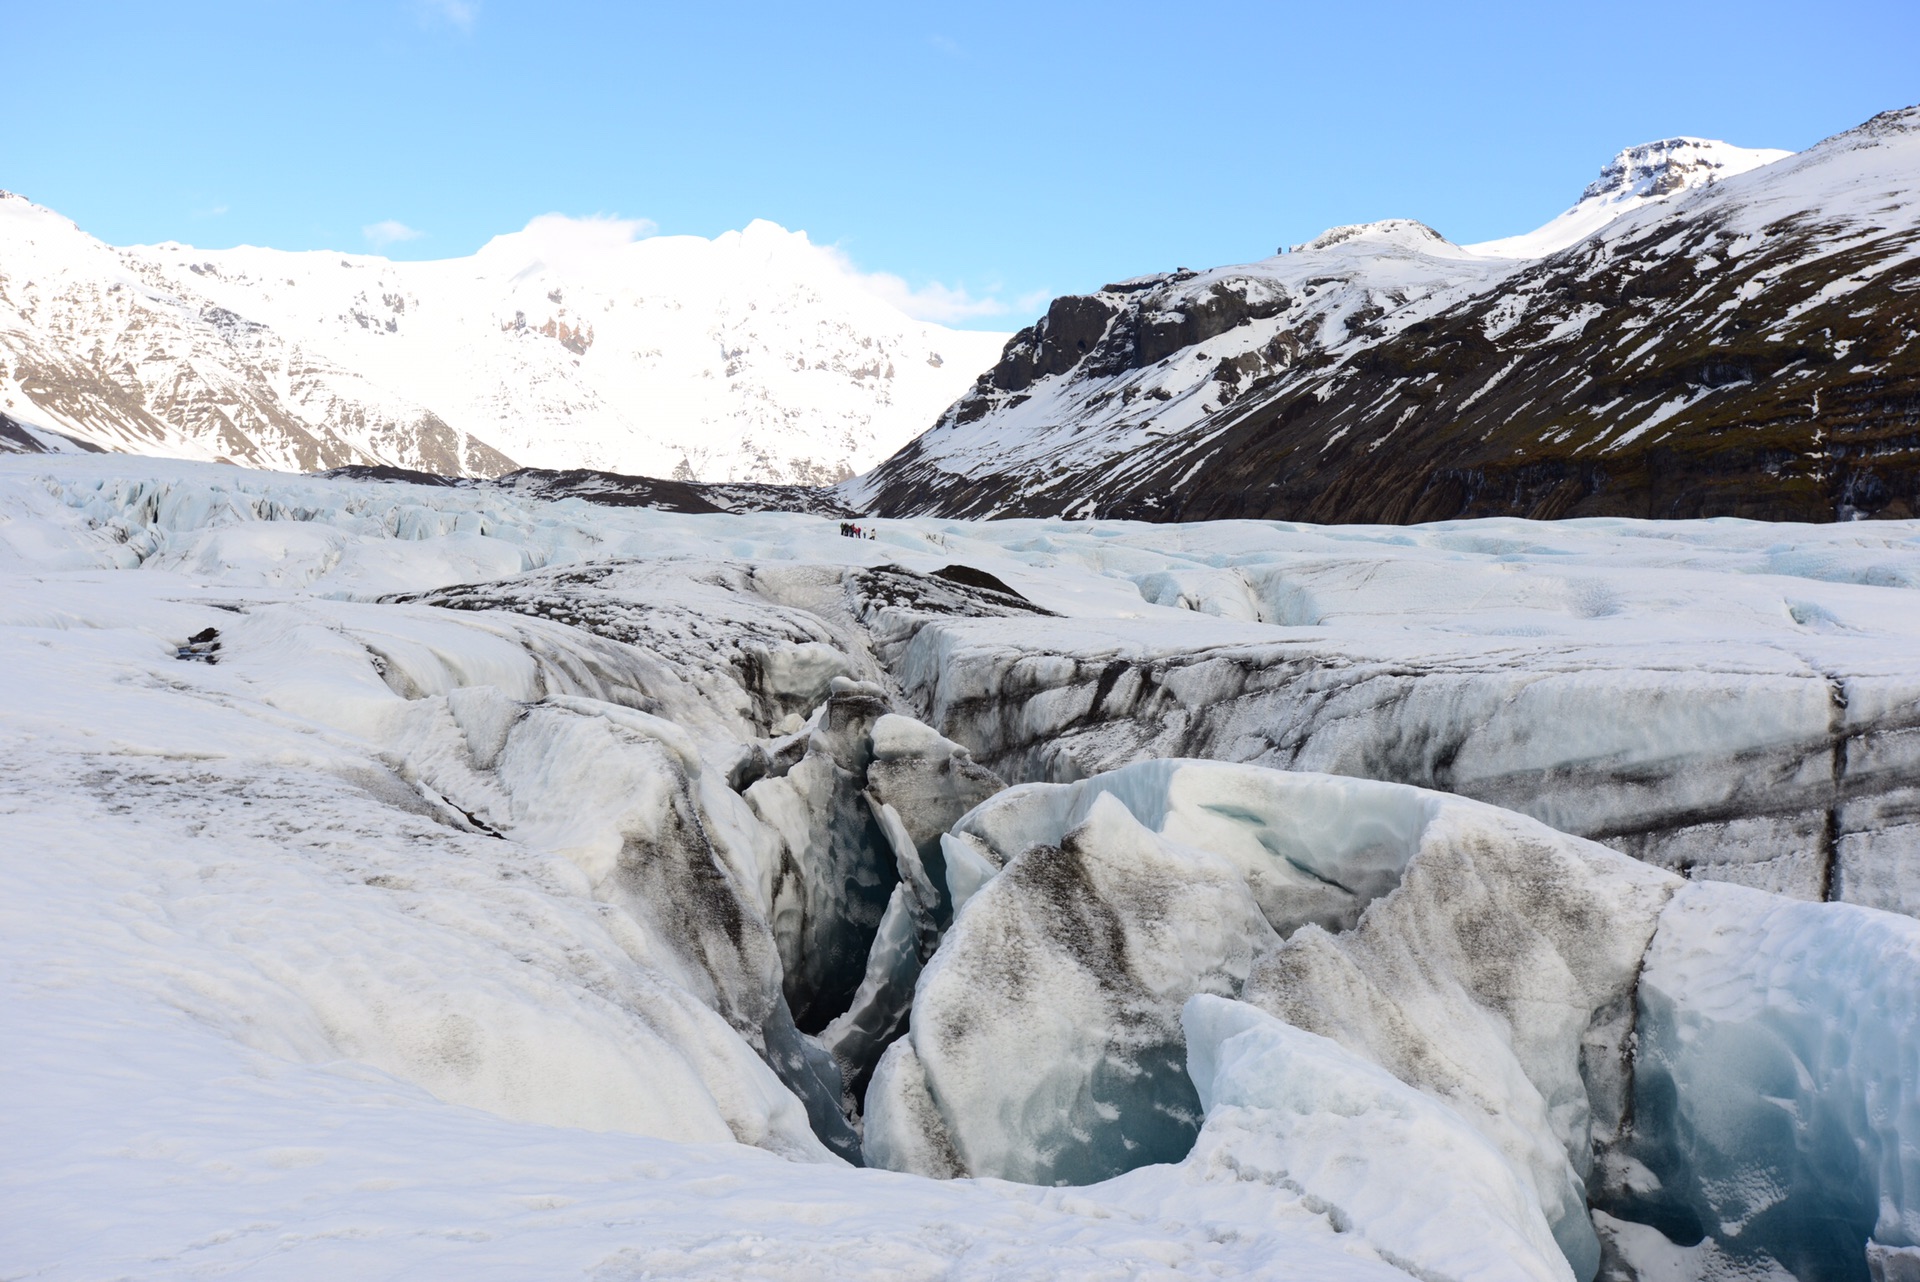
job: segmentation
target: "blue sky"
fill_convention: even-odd
[[[1012,329],[1053,295],[1156,269],[1249,260],[1343,222],[1415,216],[1462,243],[1527,230],[1562,210],[1619,147],[1679,132],[1797,150],[1886,108],[1920,102],[1920,3],[1781,3],[1397,4],[619,4],[564,0],[263,0],[133,4],[0,0],[0,47],[7,51],[0,123],[0,185],[58,209],[104,240],[370,250],[411,258],[458,256],[544,212],[643,218],[663,232],[713,235],[763,216],[841,247],[862,269],[903,276],[930,317]]]

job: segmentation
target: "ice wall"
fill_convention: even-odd
[[[753,602],[719,598],[761,632],[757,663],[732,668],[656,615],[622,641],[603,636],[650,612],[595,600],[606,573],[461,600],[515,603],[515,610],[315,602],[258,606],[224,625],[221,677],[265,688],[276,707],[375,743],[426,803],[449,824],[562,856],[578,869],[590,894],[617,912],[623,946],[662,995],[658,1013],[740,1139],[818,1155],[814,1138],[858,1161],[857,1103],[875,1060],[902,1028],[920,962],[931,953],[948,910],[908,826],[937,851],[939,830],[1001,785],[955,744],[896,714],[882,688],[837,674],[859,660],[823,661],[822,644]],[[785,699],[804,700],[809,682],[819,685],[811,722],[782,740],[739,739]],[[593,633],[569,620],[594,619]]]
[[[1178,1011],[1195,992],[1236,994],[1256,956],[1277,939],[1233,865],[1213,854],[1166,840],[1144,827],[1111,795],[1096,799],[1084,820],[1054,845],[1032,845],[968,901],[916,988],[910,1032],[912,1046],[967,1172],[1035,1183],[1090,1183],[1146,1162],[1177,1160],[1187,1152],[1199,1124],[1199,1109],[1185,1071]]]
[[[1906,1267],[1899,1258],[1920,1243],[1920,922],[1853,906],[1796,903],[1736,887],[1700,883],[1681,890],[1662,916],[1641,978],[1633,1137],[1610,1157],[1598,1199],[1612,1215],[1654,1226],[1681,1247],[1702,1248],[1746,1277],[1781,1268],[1804,1282],[1867,1279],[1869,1241],[1889,1277]]]
[[[1607,1134],[1625,1110],[1623,1071],[1633,984],[1660,910],[1680,882],[1666,873],[1512,814],[1449,799],[1420,833],[1420,849],[1395,891],[1375,903],[1352,932],[1304,928],[1263,961],[1248,982],[1245,999],[1297,1027],[1324,1035],[1451,1106],[1506,1154],[1530,1185],[1577,1277],[1592,1278],[1600,1252],[1587,1216],[1585,1185],[1596,1119]]]
[[[1454,792],[1528,815],[1690,877],[1731,881],[1811,900],[1827,897],[1920,913],[1920,789],[1920,679],[1882,658],[1838,660],[1832,669],[1744,637],[1690,651],[1687,637],[1660,645],[1582,636],[1483,638],[1302,629],[1304,636],[1257,640],[1218,625],[1207,640],[1176,639],[1160,624],[1065,625],[1037,619],[1013,627],[944,619],[920,628],[895,665],[926,718],[969,746],[979,759],[1011,779],[1069,781],[1156,757],[1196,757],[1377,779]]]

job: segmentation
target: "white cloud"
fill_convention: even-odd
[[[367,241],[377,248],[420,238],[424,233],[397,220],[388,219],[362,227],[362,232]]]
[[[416,7],[425,22],[442,22],[463,31],[471,31],[479,10],[477,0],[416,0]]]
[[[947,325],[1007,316],[1031,317],[1043,308],[1052,295],[1044,291],[1024,295],[1009,304],[994,289],[978,297],[963,286],[951,286],[935,281],[916,287],[892,272],[864,272],[840,246],[815,244],[802,232],[789,232],[773,223],[757,221],[739,234],[746,237],[765,236],[790,247],[781,252],[812,256],[827,271],[915,319]],[[551,212],[533,218],[521,231],[493,238],[479,253],[508,260],[509,270],[524,274],[545,270],[564,276],[605,271],[610,255],[629,243],[652,236],[659,230],[652,220],[599,215],[580,217]]]
[[[543,249],[593,254],[652,235],[657,231],[657,225],[649,219],[629,219],[602,214],[579,217],[556,213],[535,216],[520,234]]]
[[[914,318],[944,324],[1004,315],[1014,309],[995,296],[974,297],[965,287],[950,287],[939,282],[930,282],[917,288],[911,287],[902,277],[886,272],[864,273],[856,271],[842,257],[844,269],[863,287]]]
[[[866,291],[877,296],[915,319],[946,325],[990,318],[1036,314],[1052,296],[1044,290],[1024,295],[1010,303],[999,296],[997,287],[977,297],[964,286],[949,286],[936,280],[915,288],[902,277],[888,272],[862,272],[845,252],[836,246],[818,246],[818,251],[831,260],[836,268]]]
[[[480,252],[485,255],[503,255],[526,260],[525,272],[543,268],[563,275],[601,270],[607,254],[629,243],[652,235],[658,228],[648,219],[629,219],[606,215],[578,217],[557,213],[535,216],[522,231],[493,238]]]

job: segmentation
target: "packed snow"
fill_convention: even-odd
[[[1910,1194],[1914,958],[1920,954],[1909,858],[1920,527],[1497,521],[1402,529],[886,520],[869,541],[797,513],[700,515],[107,456],[0,459],[0,878],[0,1101],[0,1256],[10,1277],[272,1277],[1580,1278],[1897,1273],[1919,1242]],[[1731,847],[1745,801],[1730,762],[1818,798],[1836,826],[1795,858],[1787,818],[1747,834],[1771,859],[1661,859],[1685,842],[1555,831],[1629,808],[1688,817],[1687,850]],[[1379,778],[1383,742],[1439,744],[1466,722],[1449,792]],[[1246,736],[1279,729],[1288,697],[1338,705],[1279,762]],[[1314,673],[1388,674],[1405,690],[1364,718]],[[1795,899],[1722,882],[1809,864]],[[1171,753],[1167,730],[1206,706],[1223,716]],[[1717,787],[1730,811],[1706,834],[1697,803]],[[1509,809],[1456,795],[1496,780]]]

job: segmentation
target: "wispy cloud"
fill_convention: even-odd
[[[932,33],[926,39],[926,44],[952,58],[966,58],[966,50],[955,40],[949,36],[939,33]]]
[[[915,287],[899,275],[887,272],[867,272],[860,270],[844,250],[836,246],[817,246],[818,251],[830,258],[837,269],[861,287],[915,319],[948,325],[1007,316],[1026,316],[1038,311],[1052,296],[1044,291],[1022,296],[1010,302],[1001,297],[997,286],[977,295],[964,286],[951,286],[935,280]]]
[[[535,216],[521,232],[495,238],[482,252],[495,251],[526,256],[530,261],[527,272],[543,268],[563,274],[598,271],[604,266],[606,255],[631,242],[651,236],[658,229],[651,220],[623,218],[602,214],[579,217],[556,213]]]
[[[1005,301],[991,294],[977,297],[964,287],[952,287],[936,281],[913,288],[903,277],[884,272],[868,273],[849,271],[861,286],[914,318],[944,324],[1001,316],[1013,310]]]
[[[948,326],[1003,317],[1023,319],[1038,313],[1052,296],[1044,290],[1006,300],[997,286],[977,295],[967,288],[934,281],[916,286],[895,273],[863,271],[841,246],[815,244],[802,232],[788,232],[774,224],[757,222],[739,235],[770,235],[788,239],[801,254],[815,257],[821,269],[878,298],[912,318]],[[623,218],[603,214],[581,217],[549,212],[531,219],[522,231],[497,237],[480,251],[482,255],[501,255],[514,260],[512,268],[524,275],[545,270],[562,275],[604,273],[610,255],[629,243],[653,236],[659,229],[651,220]]]
[[[195,218],[199,219],[214,218],[222,216],[229,212],[229,206],[223,202],[192,211]]]
[[[471,31],[478,15],[479,6],[476,0],[415,0],[415,8],[425,24],[442,24],[454,27],[464,32]]]
[[[368,242],[377,248],[382,248],[396,243],[419,239],[424,233],[397,220],[388,219],[362,227],[362,234]]]

